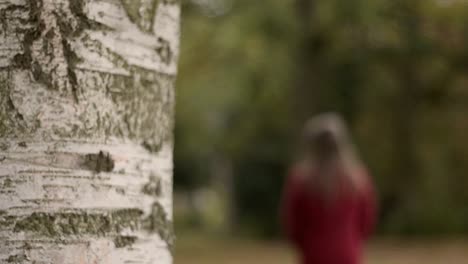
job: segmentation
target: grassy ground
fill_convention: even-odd
[[[210,238],[206,236],[193,234],[179,234],[175,256],[175,264],[286,264],[291,264],[295,263],[295,259],[293,251],[286,245],[280,242],[261,242],[252,240],[230,239],[220,239]],[[366,251],[366,264],[373,264],[468,264],[468,240],[460,240],[428,241],[377,240],[370,243]]]

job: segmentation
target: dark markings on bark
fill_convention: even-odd
[[[24,122],[24,117],[20,112],[16,111],[16,108],[10,96],[7,96],[6,100],[7,106],[10,110],[11,109],[14,114],[13,114],[20,122]]]
[[[74,17],[77,21],[75,28],[71,27],[70,21],[64,19],[64,15],[59,13],[55,13],[57,21],[62,37],[62,46],[67,68],[67,72],[68,80],[71,86],[75,101],[78,101],[79,93],[77,77],[75,71],[76,66],[81,60],[71,47],[68,39],[79,36],[87,29],[91,29],[105,31],[110,31],[112,29],[87,17],[83,10],[85,5],[84,0],[69,0],[69,8]]]
[[[173,250],[175,239],[173,224],[168,218],[167,214],[162,205],[156,202],[157,203],[153,203],[151,212],[149,216],[143,220],[143,228],[149,232],[154,234],[154,232],[158,233],[162,240],[164,240],[172,253]]]
[[[159,0],[120,0],[120,1],[126,12],[129,19],[143,31],[149,33],[153,33],[154,20],[159,2]]]
[[[68,79],[70,83],[75,101],[78,102],[78,86],[77,77],[74,70],[76,65],[78,61],[80,61],[79,57],[76,54],[71,48],[69,43],[66,39],[62,39],[63,53],[64,51],[64,57],[66,61],[67,67],[67,71]]]
[[[114,75],[110,78],[105,74],[99,74],[102,79],[111,80],[104,87],[115,105],[118,113],[124,113],[116,116],[117,119],[110,123],[105,120],[100,120],[101,127],[106,130],[104,134],[119,136],[123,133],[130,138],[140,140],[142,146],[149,151],[154,153],[159,151],[163,143],[170,137],[172,124],[170,120],[173,112],[172,104],[174,99],[171,85],[164,85],[173,82],[174,77],[158,73],[144,68],[129,64],[126,59],[116,52],[103,45],[98,41],[85,36],[82,40],[85,47],[98,53],[103,57],[109,60],[115,65],[130,71],[130,76],[120,76]],[[79,87],[86,87],[87,83],[80,83]],[[105,127],[110,124],[115,127]],[[137,118],[141,120],[137,122]]]
[[[11,178],[7,178],[3,181],[2,188],[11,188],[13,185],[13,180],[9,179]]]
[[[69,170],[87,170],[99,173],[100,172],[112,172],[115,166],[115,163],[110,153],[101,151],[97,153],[84,154],[63,152],[44,153],[40,158],[35,157],[27,158],[28,157],[20,158],[13,158],[6,156],[0,156],[0,161],[11,159],[12,160],[19,161],[31,164],[42,166],[52,167],[56,169],[59,168]],[[27,147],[26,142],[19,142],[18,146],[23,148]]]
[[[79,21],[78,27],[75,31],[73,35],[73,36],[77,36],[81,33],[86,29],[88,29],[112,31],[113,29],[103,24],[88,18],[84,12],[85,3],[84,0],[69,0],[69,6],[70,10]]]
[[[76,102],[78,102],[79,94],[77,78],[75,71],[76,66],[81,60],[76,54],[70,46],[69,39],[73,37],[79,36],[85,29],[91,28],[95,25],[86,16],[83,11],[84,5],[83,0],[73,0],[69,1],[69,10],[74,16],[77,21],[76,26],[72,28],[70,21],[67,20],[65,15],[60,13],[54,12],[61,35],[61,42],[65,63],[66,65],[68,81],[71,87],[72,93]]]
[[[148,151],[152,153],[156,153],[159,152],[162,147],[162,143],[164,142],[154,143],[155,142],[150,143],[150,142],[145,140],[144,142],[143,140],[142,146]]]
[[[4,74],[0,74],[0,137],[10,134],[18,134],[22,133],[26,131],[28,127],[26,123],[22,114],[18,110],[14,104],[10,96],[10,86],[11,78],[9,73]],[[0,144],[0,150],[6,151],[9,147],[9,145],[6,141]],[[35,127],[31,125],[31,129],[35,129]]]
[[[26,121],[24,116],[20,113],[11,96],[11,91],[12,89],[11,84],[14,72],[6,71],[0,71],[0,137],[5,137],[8,135],[20,135],[24,133],[29,133],[34,131],[40,126],[40,122],[36,120],[29,122]],[[0,150],[7,150],[9,147],[9,143],[5,141],[0,144]]]
[[[116,248],[122,248],[130,246],[136,242],[138,238],[135,236],[116,236],[113,241]]]
[[[19,36],[24,35],[22,42],[23,52],[13,57],[11,67],[29,70],[32,74],[34,80],[45,85],[48,88],[56,90],[65,90],[65,92],[70,92],[74,99],[78,102],[79,94],[77,79],[75,72],[76,65],[80,60],[71,47],[70,40],[81,35],[85,29],[111,30],[109,28],[97,22],[87,18],[83,11],[84,5],[84,0],[69,0],[69,11],[58,8],[52,12],[57,22],[58,28],[48,28],[46,33],[45,31],[46,27],[41,17],[43,10],[43,4],[42,0],[27,0],[28,19],[26,21],[29,25],[26,29],[22,28],[15,29]],[[42,41],[42,53],[53,67],[49,65],[43,65],[42,60],[38,60],[32,52],[32,47],[35,41]],[[61,49],[63,58],[57,58],[58,55],[54,51],[54,45],[61,45],[55,48]],[[6,22],[2,22],[3,27],[6,28]],[[3,9],[1,13],[7,13]],[[66,67],[58,67],[62,64]]]
[[[151,175],[149,179],[149,182],[145,184],[142,190],[142,191],[144,194],[157,197],[161,195],[162,188],[161,183],[161,179],[154,175]]]
[[[0,143],[0,150],[5,151],[7,151],[8,150],[10,146],[7,142],[2,142],[4,143]],[[1,136],[1,132],[0,134]]]
[[[34,79],[35,80],[40,83],[44,84],[47,87],[52,87],[53,85],[51,78],[44,72],[41,66],[38,62],[34,61],[35,62],[31,62],[30,69]],[[45,44],[48,41],[44,41]]]
[[[26,122],[24,116],[18,110],[10,96],[10,89],[9,84],[11,80],[9,77],[3,78],[0,75],[0,137],[3,137],[9,134],[20,134],[29,131],[33,131],[37,129],[40,124],[36,122]],[[2,142],[4,143],[0,143],[0,150],[4,151],[8,149],[10,145],[6,142]]]
[[[160,46],[155,49],[156,51],[159,55],[161,59],[161,61],[167,65],[171,62],[172,58],[172,52],[171,50],[169,41],[166,40],[160,37],[158,37],[158,43]]]
[[[41,0],[28,0],[22,7],[24,26],[12,25],[14,32],[21,41],[22,52],[13,57],[9,72],[13,72],[17,69],[23,69],[30,72],[32,81],[54,90],[61,89],[77,101],[88,88],[103,90],[115,106],[109,113],[97,113],[90,111],[79,115],[80,121],[89,122],[90,126],[83,128],[69,124],[65,120],[63,126],[55,125],[50,128],[52,134],[67,138],[86,138],[97,134],[106,136],[127,137],[136,141],[152,153],[158,152],[163,144],[170,139],[173,111],[173,96],[172,85],[174,76],[169,76],[129,64],[125,58],[85,34],[84,29],[107,31],[113,30],[86,16],[85,11],[86,0],[69,0],[68,5],[58,5],[55,10],[46,9]],[[9,88],[13,83],[12,77],[7,74],[0,74],[0,137],[8,136],[17,137],[34,133],[41,125],[38,118],[27,114],[23,117],[9,97],[14,87]],[[76,67],[80,60],[71,44],[75,38],[86,47],[98,53],[103,57],[110,60],[116,67],[123,68],[130,72],[130,76],[118,76],[114,74],[94,73],[102,75],[102,80],[111,80],[107,83],[98,83],[94,86],[85,83],[93,78],[81,78],[82,75],[91,76],[91,72],[84,72]],[[160,58],[161,62],[168,64],[174,59],[168,40],[158,38],[159,43],[153,48]],[[43,20],[46,16],[57,22],[44,25]],[[173,3],[159,0],[159,4]],[[7,18],[16,14],[9,11]],[[47,65],[44,61],[51,61]]]
[[[20,29],[18,33],[24,33],[23,46],[23,54],[18,54],[13,57],[13,61],[12,66],[17,68],[26,69],[30,69],[33,61],[31,48],[34,41],[40,37],[45,26],[41,20],[41,13],[43,4],[42,0],[28,0],[27,3],[29,13],[28,16],[28,22],[35,26],[27,29]]]
[[[114,161],[111,156],[110,153],[101,151],[99,153],[95,154],[86,154],[83,161],[81,165],[86,168],[93,171],[98,172],[111,172],[114,168],[115,164]]]
[[[25,261],[28,261],[28,257],[24,254],[17,254],[15,255],[10,255],[6,261],[8,263],[25,263]]]
[[[8,215],[6,211],[3,211],[1,215],[0,213],[0,230],[2,230],[10,228],[14,225],[14,220],[15,222],[16,217]]]

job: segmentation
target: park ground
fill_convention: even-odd
[[[175,254],[175,264],[291,264],[296,263],[294,253],[287,245],[282,242],[274,241],[263,241],[243,239],[238,238],[232,239],[222,239],[200,234],[179,234]],[[376,239],[370,242],[366,250],[366,264],[468,264],[468,239],[436,239],[426,240],[414,239],[410,240],[406,239]]]

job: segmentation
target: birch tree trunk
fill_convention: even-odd
[[[0,0],[0,263],[70,264],[87,263],[172,263],[171,248],[173,244],[172,221],[172,141],[174,90],[179,32],[179,0]]]

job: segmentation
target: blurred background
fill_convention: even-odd
[[[178,238],[175,263],[270,263],[294,263],[295,255],[283,240],[278,222],[278,208],[283,182],[289,165],[294,158],[297,138],[304,120],[315,114],[326,111],[340,112],[348,123],[363,159],[368,165],[377,185],[380,202],[379,222],[377,232],[366,253],[368,263],[467,263],[468,251],[468,1],[458,0],[184,0],[183,5],[182,42],[177,87],[177,100],[175,136],[175,226]]]

